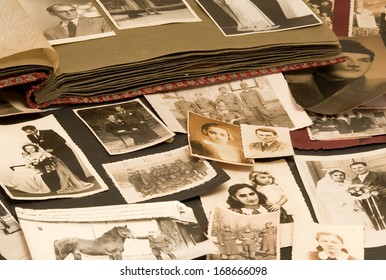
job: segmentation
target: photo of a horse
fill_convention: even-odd
[[[126,226],[118,226],[114,227],[106,232],[101,236],[93,240],[71,237],[64,238],[54,241],[54,248],[57,261],[58,260],[64,260],[69,254],[73,254],[74,260],[82,260],[81,253],[84,254],[94,256],[107,256],[111,260],[122,260],[122,253],[124,250],[124,243],[127,238],[132,238],[133,236],[130,229]]]

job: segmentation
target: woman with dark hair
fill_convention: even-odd
[[[344,243],[343,238],[339,235],[334,233],[328,232],[316,232],[316,239],[319,245],[316,247],[316,251],[311,251],[307,253],[306,259],[311,260],[353,260],[357,259],[347,253],[349,252],[343,247]]]
[[[356,200],[354,196],[351,196],[348,190],[351,186],[350,182],[346,178],[346,172],[337,168],[329,170],[323,178],[317,182],[316,189],[316,196],[320,204],[324,211],[324,215],[330,224],[362,224],[367,228],[373,228],[370,218],[367,215],[360,203]]]
[[[229,141],[234,140],[234,137],[226,126],[220,123],[206,123],[201,126],[201,133],[208,138],[207,139],[190,141],[190,145],[192,150],[192,154],[199,155],[212,159],[215,159],[227,162],[242,163],[251,163],[251,159],[246,159],[241,149],[229,144]]]
[[[249,173],[249,178],[256,190],[264,194],[268,198],[267,204],[269,211],[280,211],[280,223],[290,223],[294,221],[291,214],[290,215],[284,206],[287,203],[288,199],[284,191],[280,186],[275,183],[275,179],[269,172],[263,171],[253,171]]]
[[[265,195],[257,191],[253,186],[246,184],[236,184],[229,187],[228,191],[229,195],[226,202],[228,203],[229,209],[233,211],[241,214],[252,215],[268,213],[269,211],[266,205],[267,199]]]
[[[59,158],[53,156],[36,145],[31,143],[32,144],[26,144],[22,146],[24,161],[25,159],[25,166],[35,172],[33,173],[40,176],[34,176],[34,182],[32,182],[27,186],[32,190],[27,190],[24,185],[24,189],[18,188],[20,190],[31,193],[49,193],[51,191],[41,178],[41,175],[52,172],[56,172],[59,178],[60,184],[60,188],[57,192],[58,194],[79,192],[90,188],[95,184],[82,181],[73,173],[69,169]],[[22,179],[26,182],[27,177]],[[35,179],[40,177],[39,181]]]
[[[26,193],[36,194],[49,193],[50,189],[43,180],[41,176],[43,173],[41,169],[37,168],[40,165],[49,157],[51,157],[51,155],[41,150],[35,145],[31,143],[22,146],[22,154],[25,164],[24,166],[10,167],[13,171],[12,178],[10,181],[5,183],[6,187],[12,190],[17,190]]]

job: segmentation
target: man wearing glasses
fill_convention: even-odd
[[[106,22],[102,17],[91,18],[87,17],[79,17],[76,7],[70,4],[53,4],[46,9],[50,15],[55,16],[61,20],[59,24],[49,28],[44,31],[44,35],[48,40],[52,40],[70,38],[75,37],[95,34],[108,32],[112,30],[111,29]]]

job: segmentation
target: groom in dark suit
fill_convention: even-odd
[[[374,206],[371,210],[367,204],[363,205],[366,211],[369,215],[373,223],[376,230],[382,230],[386,229],[386,176],[386,172],[377,172],[371,171],[367,164],[364,162],[354,162],[349,165],[351,169],[357,176],[351,180],[351,184],[362,184],[366,185],[375,186],[379,188],[378,194],[376,198],[376,206],[378,207],[378,211]]]
[[[29,140],[33,143],[38,145],[47,152],[53,155],[63,161],[72,172],[81,180],[87,180],[86,176],[79,162],[71,148],[66,145],[66,140],[57,133],[51,129],[47,130],[39,130],[34,126],[28,125],[21,128],[26,133]]]

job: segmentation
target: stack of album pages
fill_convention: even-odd
[[[8,0],[6,5],[2,5],[0,17],[6,26],[2,26],[0,54],[0,88],[23,84],[27,85],[26,91],[30,107],[44,107],[54,104],[99,102],[126,98],[147,93],[161,92],[172,89],[222,82],[243,77],[252,77],[264,74],[327,64],[341,61],[340,45],[334,33],[300,0],[286,2],[286,7],[281,6],[280,13],[285,14],[286,21],[282,22],[273,16],[278,14],[271,3],[267,10],[273,12],[272,16],[265,12],[263,5],[259,7],[265,17],[271,17],[262,26],[260,22],[251,28],[230,15],[225,7],[217,3],[222,1],[196,1],[192,0],[164,1],[154,11],[137,9],[135,14],[123,4],[113,4],[114,1],[101,0],[96,2],[84,1],[77,1],[76,11],[84,17],[104,19],[109,28],[103,33],[56,40],[47,35],[47,29],[61,21],[51,13],[47,12],[47,1],[34,1],[33,5],[27,0]]]

